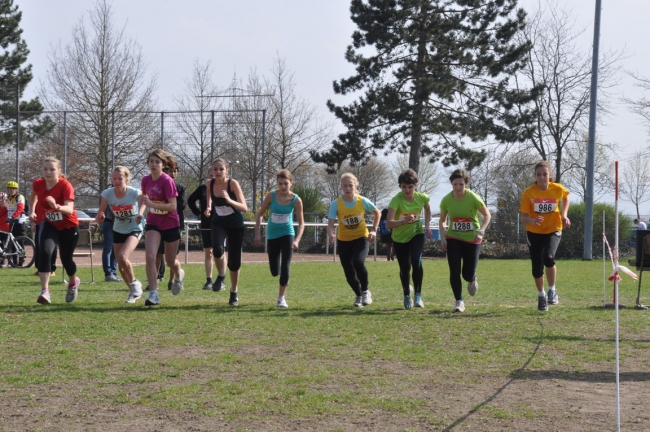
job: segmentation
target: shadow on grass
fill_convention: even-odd
[[[538,317],[538,323],[541,329],[535,348],[528,359],[522,366],[522,367],[514,371],[510,374],[511,378],[493,394],[481,403],[477,405],[464,415],[445,428],[444,431],[450,431],[460,425],[470,417],[492,401],[497,397],[511,384],[515,381],[521,379],[518,377],[512,377],[519,373],[525,373],[525,369],[532,361],[535,357],[544,339],[544,328],[540,319]]]
[[[616,383],[616,376],[614,372],[608,371],[584,372],[575,372],[555,370],[535,371],[525,371],[519,370],[509,374],[513,379],[524,380],[540,380],[555,379],[571,381],[575,381],[597,383]],[[633,382],[650,381],[650,372],[620,372],[619,377],[621,382]]]

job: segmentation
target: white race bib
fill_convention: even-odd
[[[46,213],[45,211],[45,216],[48,222],[62,222],[63,220],[63,216],[61,212],[53,212],[47,211]]]
[[[280,224],[285,224],[289,222],[289,218],[290,214],[289,213],[285,214],[277,214],[273,213],[272,215],[271,213],[271,220],[273,223]]]
[[[162,210],[151,207],[149,210],[151,213],[159,215],[167,215],[168,213],[168,211],[164,210]],[[154,201],[152,200],[153,203],[161,204],[165,204],[165,201]]]
[[[234,211],[232,207],[228,206],[215,206],[215,210],[218,216],[222,216],[221,217],[230,215],[234,213]]]
[[[452,222],[452,230],[459,232],[469,232],[474,230],[473,222],[471,219],[467,218],[454,218]]]
[[[534,199],[534,212],[540,214],[546,214],[555,212],[557,205],[557,201],[554,199]]]
[[[345,228],[350,229],[356,229],[363,220],[363,214],[359,215],[345,215],[341,221]]]
[[[131,205],[115,206],[114,205],[111,209],[116,218],[121,219],[126,219],[135,216],[134,207],[132,204]]]

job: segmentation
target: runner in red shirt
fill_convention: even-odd
[[[42,291],[36,302],[43,304],[50,304],[49,280],[51,271],[51,258],[58,245],[62,264],[70,280],[66,296],[66,302],[73,302],[77,297],[80,280],[76,275],[76,264],[72,258],[77,244],[79,235],[77,215],[74,209],[74,190],[72,186],[61,174],[61,165],[59,160],[53,157],[46,157],[43,162],[43,177],[35,180],[32,185],[31,208],[30,221],[39,222],[37,214],[43,214],[39,224],[39,251],[38,268]]]

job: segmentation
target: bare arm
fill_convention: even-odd
[[[261,239],[260,228],[262,219],[264,214],[270,205],[272,198],[272,193],[268,193],[265,198],[263,202],[256,215],[256,219],[254,239],[254,243],[257,248],[261,245]]]
[[[248,209],[244,195],[239,184],[236,180],[231,179],[230,182],[231,189],[235,195],[237,199],[237,201],[232,200],[229,196],[225,190],[224,193],[224,197],[229,205],[230,205],[237,210],[243,213],[248,211]]]
[[[293,245],[293,250],[298,250],[299,243],[303,234],[305,225],[304,219],[303,208],[302,200],[298,197],[294,206],[294,210],[296,214],[298,221],[298,228]]]

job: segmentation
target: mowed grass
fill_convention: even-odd
[[[482,260],[479,265],[479,290],[476,298],[465,295],[466,313],[452,314],[454,299],[449,284],[446,260],[426,260],[423,293],[426,309],[403,310],[397,262],[368,261],[374,304],[358,310],[352,306],[354,295],[347,285],[339,263],[294,263],[287,295],[289,310],[276,309],[277,279],[271,278],[267,264],[245,264],[242,269],[238,307],[228,307],[228,292],[203,291],[204,275],[203,265],[185,265],[185,289],[178,297],[162,289],[160,307],[144,307],[144,297],[134,305],[124,304],[128,292],[124,283],[81,284],[77,302],[65,304],[65,288],[57,277],[51,287],[53,305],[45,306],[35,303],[40,289],[32,270],[6,269],[0,271],[0,398],[30,399],[34,393],[55,395],[62,392],[100,406],[138,406],[190,412],[202,417],[218,417],[227,421],[254,421],[267,418],[308,420],[312,418],[380,412],[398,418],[412,416],[414,409],[430,427],[444,427],[454,420],[433,409],[428,387],[470,387],[482,380],[524,379],[541,374],[575,374],[607,371],[614,372],[614,311],[602,308],[603,267],[601,262],[560,261],[558,267],[560,305],[540,314],[528,260]],[[622,371],[626,371],[626,359],[634,359],[634,372],[647,356],[650,313],[627,308],[620,313]],[[530,406],[495,407],[485,404],[484,415],[499,420],[535,415]],[[634,307],[637,283],[626,276],[620,286],[622,302]],[[463,413],[478,409],[475,403],[456,402]],[[82,281],[90,280],[90,268],[80,268]],[[644,286],[642,300],[648,301],[649,286]],[[136,267],[136,274],[144,280],[144,267]],[[607,298],[611,300],[611,283],[607,282]],[[476,395],[479,403],[491,395]]]

